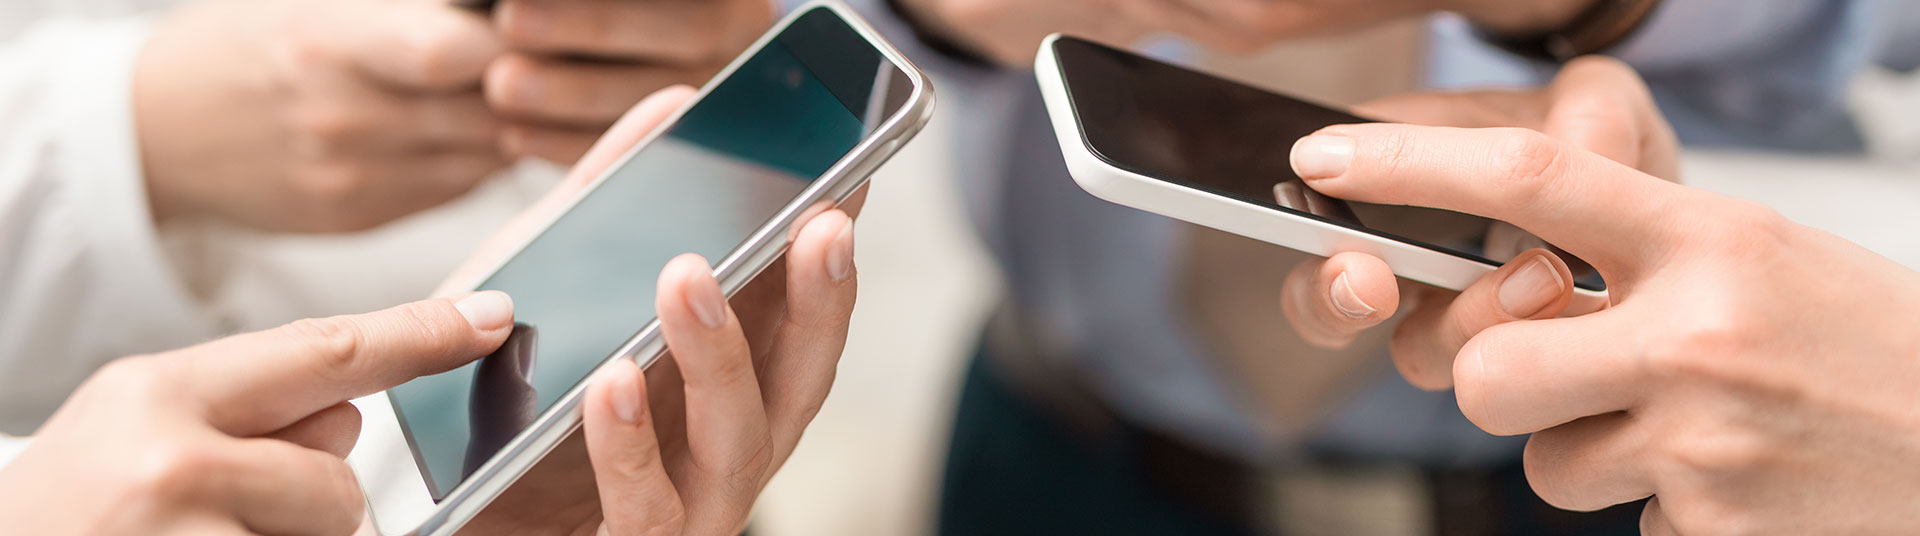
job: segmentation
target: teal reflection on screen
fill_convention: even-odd
[[[508,291],[516,303],[516,329],[502,349],[474,364],[402,385],[390,393],[403,429],[436,501],[442,498],[654,318],[656,277],[669,259],[690,251],[717,262],[846,154],[904,98],[893,94],[898,71],[832,14],[818,10],[799,19],[693,107],[665,135],[645,147],[479,288]]]

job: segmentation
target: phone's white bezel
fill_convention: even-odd
[[[1103,200],[1316,255],[1327,256],[1350,251],[1370,254],[1381,258],[1401,277],[1448,289],[1462,290],[1499,266],[1421,246],[1167,182],[1118,167],[1097,156],[1086,140],[1083,127],[1073,106],[1055,50],[1060,33],[1045,38],[1035,61],[1035,72],[1047,110],[1071,177],[1082,189]],[[1605,293],[1576,288],[1583,302],[1605,297]]]
[[[369,505],[379,533],[427,535],[449,534],[467,522],[581,424],[580,402],[584,392],[584,381],[566,393],[528,428],[504,447],[501,452],[436,503],[400,429],[400,422],[386,393],[355,400],[367,424],[356,453],[367,453],[349,459],[365,483],[371,477],[386,484],[367,487]],[[715,274],[723,291],[731,296],[787,250],[791,228],[807,209],[822,202],[839,203],[848,197],[930,119],[936,97],[926,76],[855,12],[835,0],[815,0],[793,10],[709,82],[662,124],[672,124],[801,16],[816,9],[828,9],[858,33],[909,80],[913,89],[900,111],[879,126],[738,247],[715,264]],[[601,368],[617,359],[633,359],[645,368],[666,351],[657,321],[651,321],[608,358]],[[543,231],[593,191],[612,174],[664,132],[664,127],[650,134],[541,226]],[[477,286],[514,256],[507,256],[483,276],[462,286]],[[369,474],[369,472],[405,471],[404,475]],[[538,233],[515,251],[538,239]]]

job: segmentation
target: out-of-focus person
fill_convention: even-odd
[[[1569,58],[1592,53],[1612,55],[1645,75],[1650,92],[1627,75],[1577,77],[1611,82],[1594,86],[1563,80],[1537,93],[1386,99],[1360,110],[1390,120],[1478,126],[1515,125],[1645,143],[1600,152],[1671,179],[1676,159],[1659,144],[1663,135],[1694,143],[1806,150],[1854,150],[1859,139],[1841,102],[1852,75],[1872,66],[1910,67],[1919,23],[1907,7],[1872,1],[1766,4],[1724,1],[1372,2],[1289,0],[1070,0],[1044,3],[983,0],[874,0],[861,6],[902,42],[918,37],[910,55],[934,72],[952,106],[971,111],[955,126],[962,197],[1009,283],[1009,296],[990,322],[962,387],[936,525],[943,534],[1058,532],[1245,534],[1271,532],[1497,534],[1635,532],[1639,513],[1624,508],[1590,516],[1561,512],[1531,496],[1523,475],[1520,440],[1487,436],[1459,414],[1449,394],[1422,392],[1392,372],[1385,333],[1312,344],[1284,328],[1283,276],[1296,265],[1318,275],[1322,260],[1094,200],[1069,181],[1028,68],[1042,36],[1059,31],[1122,45],[1165,35],[1240,52],[1296,37],[1343,31],[1391,20],[1435,14],[1426,81],[1433,86],[1545,83]],[[1626,115],[1640,100],[1656,100],[1671,121]],[[1178,44],[1154,48],[1161,56],[1187,56]],[[1362,313],[1386,320],[1387,309]]]
[[[374,261],[381,244],[476,244],[559,179],[559,169],[538,163],[507,167],[528,156],[568,166],[624,111],[649,93],[672,84],[703,82],[768,27],[774,10],[766,0],[652,3],[583,1],[503,2],[490,14],[435,0],[255,1],[106,0],[82,3],[27,0],[0,6],[0,176],[7,259],[0,274],[0,432],[28,434],[93,370],[115,357],[174,348],[241,330],[259,329],[300,318],[386,306],[422,296],[466,255],[463,247],[414,247],[388,281],[354,281],[349,292],[311,266],[313,256]],[[500,176],[508,177],[480,206],[435,210]],[[424,210],[433,225],[387,226]],[[296,234],[344,233],[336,242],[313,244]],[[638,22],[656,31],[628,32]]]

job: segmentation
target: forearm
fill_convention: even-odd
[[[0,244],[0,362],[0,429],[17,433],[30,431],[95,367],[114,357],[186,345],[213,334],[213,326],[163,254],[147,203],[131,117],[130,92],[132,64],[146,33],[143,20],[44,23],[0,49],[0,119],[0,185],[0,218],[9,232]]]

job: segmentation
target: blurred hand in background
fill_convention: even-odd
[[[157,221],[180,217],[212,217],[272,231],[337,232],[370,228],[456,198],[511,161],[500,149],[501,124],[480,94],[482,75],[505,48],[482,16],[432,0],[343,0],[324,2],[281,0],[214,0],[183,6],[160,24],[138,60],[135,77],[135,115],[149,196]]]
[[[775,11],[769,0],[670,0],[648,1],[561,0],[501,0],[493,11],[493,24],[510,51],[487,67],[485,81],[487,103],[507,120],[503,142],[510,155],[539,157],[563,165],[577,161],[616,118],[647,95],[674,84],[700,85],[714,75],[772,25]]]

